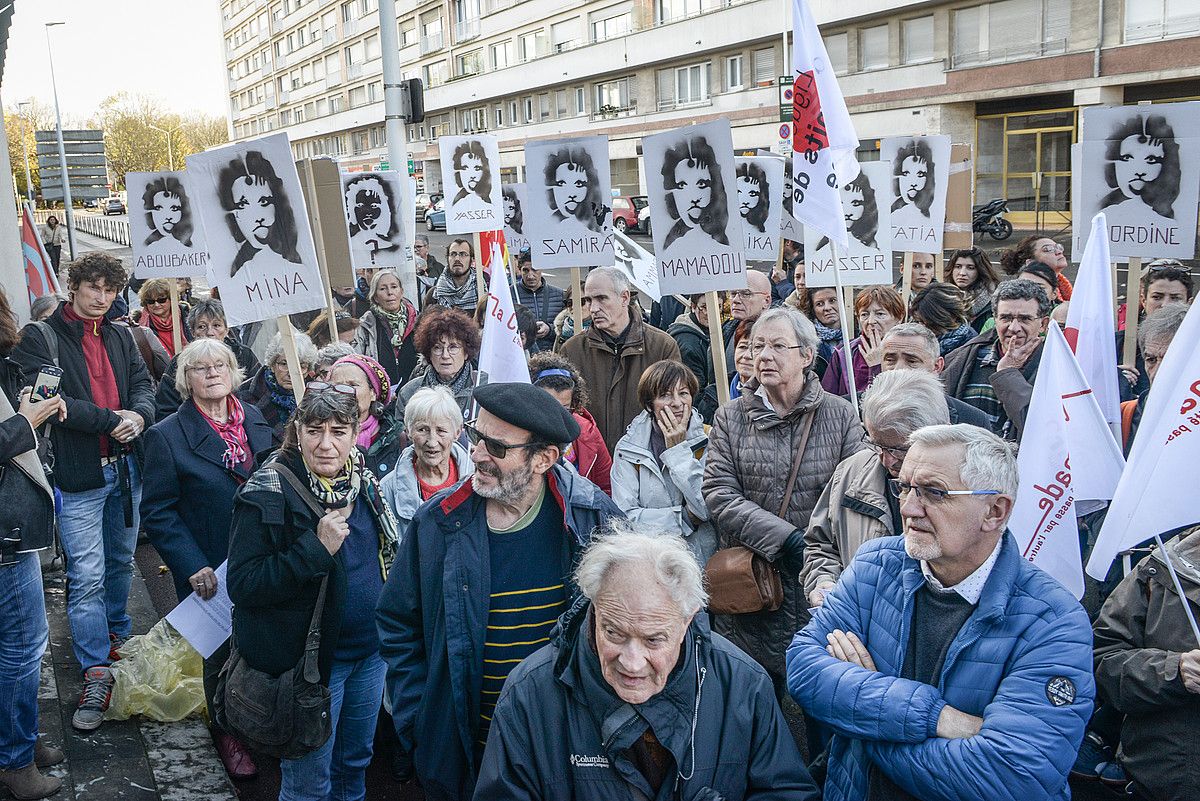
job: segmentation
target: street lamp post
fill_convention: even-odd
[[[73,203],[70,190],[61,116],[56,83],[50,34],[50,27],[66,24],[62,22],[50,22],[45,24],[50,69],[56,116],[56,129],[64,208],[64,213],[67,230],[69,255],[72,261],[76,256],[75,228],[73,213]]]
[[[30,126],[31,122],[28,117],[24,117],[22,129],[22,150],[24,165],[24,171],[26,183],[26,196],[32,208],[34,202],[34,193],[32,188],[27,145],[27,131]],[[24,108],[32,105],[27,101],[18,103],[18,112],[24,114]]]
[[[169,160],[169,169],[173,172],[175,169],[172,141],[172,135],[178,132],[183,126],[177,126],[169,130],[163,129],[149,123],[147,127],[166,135],[167,139],[168,154]]]

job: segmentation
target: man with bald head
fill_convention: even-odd
[[[663,359],[682,361],[678,345],[670,335],[646,325],[639,313],[632,313],[630,306],[634,290],[626,273],[614,267],[594,268],[587,277],[581,301],[591,314],[592,327],[575,335],[562,346],[561,354],[578,367],[591,390],[587,407],[611,452],[629,424],[642,409],[638,401],[637,388],[642,373],[651,365]]]
[[[930,373],[940,378],[944,365],[944,359],[940,354],[940,346],[937,338],[932,331],[922,324],[909,322],[896,325],[885,334],[882,343],[883,350],[881,370],[885,372],[900,369],[914,369]],[[951,424],[963,423],[988,428],[989,422],[985,414],[969,404],[947,394],[945,398],[949,412]]]
[[[724,332],[726,347],[727,370],[732,374],[734,367],[734,352],[733,333],[742,321],[749,320],[751,325],[772,304],[771,284],[768,275],[753,269],[748,269],[746,273],[747,277],[747,288],[730,291],[730,307],[733,319],[726,325]]]

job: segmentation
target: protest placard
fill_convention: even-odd
[[[588,136],[526,143],[525,149],[527,198],[524,207],[524,220],[534,267],[540,270],[590,266],[611,266],[614,260],[608,141],[607,136]]]

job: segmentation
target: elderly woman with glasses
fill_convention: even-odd
[[[397,414],[402,424],[404,410],[408,402],[419,389],[443,385],[450,390],[458,403],[465,420],[471,403],[472,391],[479,376],[473,365],[480,349],[480,331],[468,314],[457,309],[434,305],[422,312],[414,336],[416,348],[424,362],[413,371],[413,377],[399,391],[397,401]]]
[[[419,506],[439,492],[453,486],[473,472],[474,464],[466,448],[458,442],[463,430],[462,416],[456,400],[445,386],[419,389],[408,402],[405,409],[406,426],[411,443],[401,454],[395,468],[382,482],[383,495],[397,519],[401,536],[407,528]]]
[[[275,444],[279,445],[283,441],[286,422],[297,406],[291,377],[281,336],[277,333],[271,340],[265,352],[263,366],[242,391],[242,397],[260,410],[273,431]],[[297,331],[293,331],[302,379],[307,378],[317,362],[318,352],[308,336]]]
[[[393,410],[393,386],[383,365],[368,356],[353,354],[337,359],[329,373],[328,382],[337,385],[347,385],[354,388],[359,405],[359,432],[355,442],[365,456],[367,465],[380,480],[395,468],[401,453],[408,445],[409,439],[395,418]]]
[[[742,389],[742,396],[718,408],[710,434],[702,490],[721,548],[742,545],[766,558],[783,578],[783,603],[778,610],[714,617],[714,628],[728,636],[769,672],[781,697],[784,692],[784,653],[790,639],[800,627],[807,606],[796,576],[803,565],[803,539],[813,507],[839,462],[864,448],[863,431],[851,403],[825,391],[811,367],[820,342],[812,322],[790,306],[769,309],[757,319],[749,335],[756,376]]]
[[[256,407],[241,402],[233,392],[242,381],[242,372],[230,348],[215,338],[201,338],[184,347],[177,360],[176,389],[184,400],[178,410],[146,431],[141,516],[143,528],[170,570],[180,601],[194,592],[206,600],[216,595],[219,579],[216,570],[227,558],[235,492],[248,480],[256,465],[255,455],[272,447],[272,430]],[[219,755],[232,779],[250,778],[258,772],[251,757],[240,742],[214,725],[213,733]],[[224,645],[204,661],[204,689],[210,710],[219,671],[228,657],[228,647]]]
[[[355,444],[359,428],[359,401],[353,387],[317,381],[310,384],[287,425],[283,447],[247,481],[235,497],[228,570],[229,595],[234,604],[232,644],[250,667],[275,676],[295,668],[304,653],[307,631],[321,600],[319,657],[320,683],[329,688],[332,734],[324,744],[301,758],[281,760],[281,800],[365,797],[365,770],[371,760],[376,723],[383,697],[385,666],[380,657],[374,610],[396,552],[399,531],[375,478]]]
[[[149,280],[141,286],[138,292],[138,299],[143,308],[136,313],[134,320],[137,324],[150,329],[162,344],[170,357],[174,358],[176,354],[173,332],[172,311],[170,300],[170,283],[168,279],[157,278]],[[180,339],[181,347],[189,342],[191,338],[184,321],[189,310],[187,306],[181,303],[179,311],[180,317]]]
[[[880,372],[883,358],[883,337],[904,318],[903,300],[900,294],[890,287],[873,285],[860,291],[853,302],[860,335],[850,342],[851,361],[853,366],[856,392],[862,393]],[[845,397],[849,396],[849,385],[847,379],[846,346],[837,347],[822,377],[822,385],[827,391]]]

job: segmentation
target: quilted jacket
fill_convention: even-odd
[[[1015,538],[1008,532],[975,610],[949,647],[937,686],[900,678],[911,624],[914,595],[925,581],[919,563],[905,553],[902,537],[885,537],[865,543],[825,602],[788,648],[788,690],[806,712],[830,726],[835,733],[830,746],[824,801],[857,801],[866,797],[872,763],[906,791],[925,801],[1034,801],[1071,798],[1066,779],[1093,707],[1092,640],[1087,615],[1072,595],[1046,573],[1020,557]],[[855,632],[868,647],[878,673],[837,659],[826,652],[826,636],[835,629]],[[984,719],[980,733],[968,739],[937,738],[937,719],[945,705]]]
[[[711,428],[702,492],[716,528],[719,549],[742,543],[774,563],[782,577],[784,599],[780,610],[733,616],[714,615],[713,628],[746,651],[779,681],[784,677],[784,650],[806,615],[806,601],[798,579],[803,557],[798,553],[780,557],[781,547],[795,531],[806,529],[812,509],[839,462],[863,448],[863,430],[849,402],[825,392],[816,374],[809,370],[803,392],[796,406],[781,416],[767,408],[762,398],[754,393],[758,383],[752,379],[744,396],[720,407]],[[804,416],[811,413],[816,415],[785,518],[778,517],[785,486],[799,445]]]

